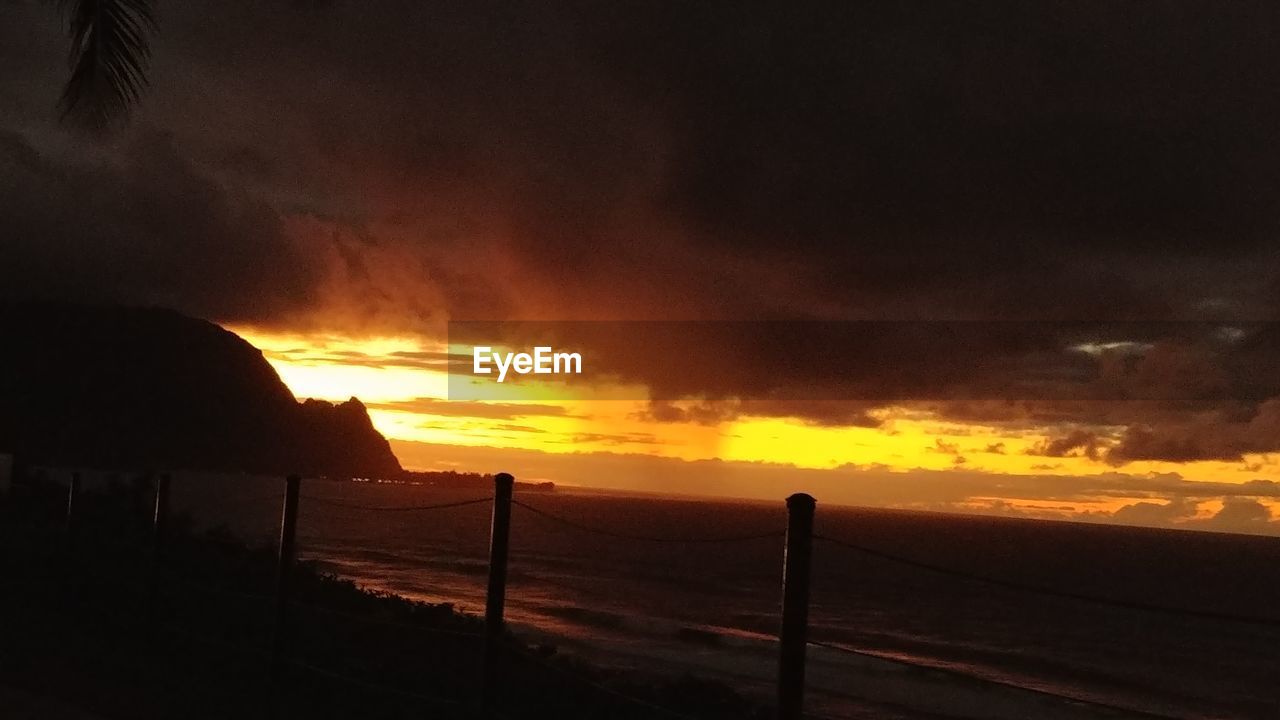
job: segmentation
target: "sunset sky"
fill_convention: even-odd
[[[1268,452],[1241,452],[1238,458],[1119,460],[1107,454],[1123,447],[1131,422],[1059,422],[991,415],[989,421],[957,420],[914,401],[871,410],[871,422],[853,425],[815,421],[814,417],[740,413],[711,418],[658,418],[653,400],[616,399],[618,392],[604,393],[606,399],[532,391],[539,398],[521,401],[519,389],[496,401],[449,400],[448,368],[433,359],[447,348],[412,335],[375,337],[265,331],[246,326],[231,328],[260,348],[297,396],[340,400],[357,394],[406,467],[418,469],[515,470],[525,479],[626,490],[773,499],[805,490],[837,503],[1274,533],[1280,463]],[[686,410],[709,405],[692,399],[673,404]],[[1274,403],[1258,414],[1273,423]],[[1138,404],[1092,401],[1088,405],[1120,406]]]
[[[128,124],[104,138],[85,138],[58,124],[56,106],[65,69],[65,41],[48,3],[0,1],[0,260],[6,297],[161,305],[221,323],[259,347],[298,397],[362,400],[406,467],[511,472],[521,478],[630,490],[777,499],[802,489],[827,502],[1280,534],[1280,336],[1270,323],[1280,318],[1280,185],[1278,9],[1263,5],[1078,3],[817,3],[796,13],[735,3],[389,3],[376,15],[357,3],[198,2],[162,5],[150,89]],[[618,384],[486,401],[450,397],[443,361],[449,320],[1004,321],[1024,323],[1143,321],[1142,332],[1038,338],[1036,347],[967,344],[943,362],[857,363],[859,352],[829,345],[830,357],[857,367],[800,362],[786,352],[724,353],[722,366],[641,353],[621,363]],[[1004,363],[1043,352],[1124,382],[1100,396],[993,393],[1012,378]],[[958,373],[985,381],[983,397],[965,403],[920,382]],[[1180,323],[1201,323],[1211,339],[1183,337]],[[781,386],[753,396],[766,374]]]

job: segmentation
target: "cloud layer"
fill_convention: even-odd
[[[734,3],[471,3],[457,7],[421,2],[268,3],[228,0],[165,5],[150,93],[129,127],[102,144],[69,137],[54,121],[64,51],[54,12],[37,2],[6,3],[0,41],[0,222],[11,239],[0,245],[4,295],[168,305],[217,320],[279,327],[441,333],[448,318],[822,320],[1274,320],[1280,307],[1280,269],[1273,260],[1280,205],[1279,99],[1272,90],[1280,9],[1184,0],[1152,8],[1095,1],[1048,5],[1007,0],[946,8],[923,0],[877,7],[815,0],[787,10]],[[1280,449],[1272,390],[1274,338],[1254,354],[1202,355],[1173,339],[1157,338],[1134,362],[1141,401],[1122,404],[940,397],[932,407],[943,416],[1053,428],[1043,454],[1091,453],[1117,464],[1140,459],[1230,459]],[[705,420],[747,413],[795,415],[826,424],[870,424],[875,403],[820,404],[848,380],[847,366],[793,363],[793,347],[736,356],[732,372],[673,372],[644,357],[628,371],[667,396],[701,395],[715,402],[694,408],[655,404],[654,418]],[[894,401],[947,368],[927,352],[909,365],[865,364],[861,377]],[[764,373],[805,386],[807,403],[752,395],[752,382]],[[1035,350],[1031,348],[971,347],[973,369]]]
[[[453,9],[427,3],[278,5],[234,1],[166,7],[156,51],[153,91],[135,119],[133,158],[174,185],[126,184],[135,216],[184,216],[191,236],[261,237],[280,216],[309,219],[310,254],[343,265],[343,273],[314,273],[286,283],[253,314],[241,299],[256,277],[231,271],[218,304],[200,287],[172,302],[232,319],[277,317],[279,307],[353,308],[348,319],[415,325],[433,311],[452,315],[715,317],[1014,317],[1092,319],[1192,317],[1214,310],[1252,317],[1275,317],[1277,270],[1263,263],[1275,232],[1280,152],[1270,121],[1278,109],[1270,85],[1277,11],[1184,1],[1156,10],[1089,2],[1054,8],[1001,1],[978,8],[909,3],[888,9],[815,1],[786,13],[735,4],[541,2],[535,9],[483,2]],[[5,27],[7,125],[46,157],[61,64],[56,22],[46,8],[19,2]],[[230,227],[218,213],[187,213],[203,181],[270,209]],[[9,194],[2,212],[38,231],[39,210]],[[296,257],[269,251],[259,258],[272,272],[291,272]],[[131,297],[142,278],[123,277],[114,290]],[[143,277],[162,281],[171,268],[160,264]],[[113,181],[109,176],[85,179],[88,188]],[[177,229],[157,224],[155,234],[178,235]],[[50,202],[84,204],[79,195]]]

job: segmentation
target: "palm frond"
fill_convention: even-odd
[[[156,28],[153,0],[59,0],[71,43],[70,57],[71,75],[65,87],[59,104],[64,118],[92,130],[101,130],[127,115],[147,85],[146,71],[150,60],[149,36]]]

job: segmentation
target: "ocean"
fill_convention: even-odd
[[[814,547],[806,708],[817,718],[1280,718],[1280,541],[1275,538],[826,506],[819,499]],[[776,675],[785,503],[651,497],[559,488],[555,493],[517,492],[513,512],[506,615],[515,630],[535,640],[634,672],[688,673],[722,681],[748,695],[771,701]],[[300,557],[365,586],[483,614],[490,510],[487,503],[424,511],[370,510],[449,503],[487,496],[485,491],[441,490],[417,486],[308,481],[303,484],[298,537]],[[223,525],[246,541],[269,543],[278,531],[280,482],[189,475],[174,478],[173,502],[204,525]]]

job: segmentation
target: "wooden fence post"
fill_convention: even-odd
[[[66,508],[65,527],[68,535],[74,533],[76,525],[77,504],[79,500],[81,481],[81,475],[79,471],[73,471],[71,475],[68,487]]]
[[[812,536],[816,502],[812,496],[801,492],[787,497],[788,523],[784,561],[783,596],[783,612],[780,639],[780,653],[777,710],[779,720],[802,720],[809,603]]]
[[[273,682],[279,680],[283,671],[288,642],[289,628],[290,583],[292,567],[295,560],[297,513],[300,483],[300,477],[296,475],[289,475],[286,480],[278,554],[275,616],[271,660],[271,677]]]
[[[513,476],[507,473],[499,473],[494,477],[495,489],[492,512],[490,556],[484,632],[484,644],[482,662],[482,677],[481,700],[484,707],[490,707],[494,700],[493,696],[498,689],[501,661],[500,655],[504,624],[504,613],[512,495],[514,482]]]
[[[166,473],[158,476],[155,488],[155,500],[152,530],[152,562],[149,595],[149,619],[154,622],[157,614],[159,599],[159,591],[163,566],[164,545],[168,524],[170,499],[170,475]]]

